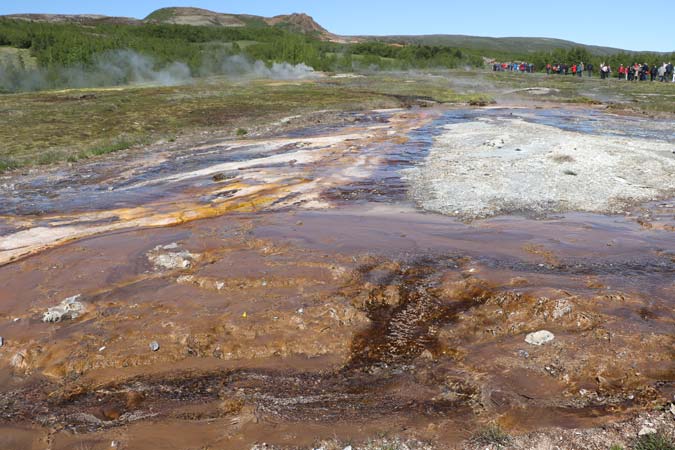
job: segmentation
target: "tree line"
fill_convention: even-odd
[[[665,62],[675,62],[675,53],[665,54],[650,52],[629,53],[625,52],[620,52],[610,55],[595,55],[585,48],[581,47],[576,47],[569,49],[558,49],[548,52],[539,52],[521,57],[534,65],[538,71],[544,71],[547,64],[564,64],[570,66],[584,62],[586,67],[591,63],[597,72],[603,63],[610,66],[615,70],[621,65],[631,65],[635,63],[659,66]]]
[[[397,46],[378,42],[367,42],[351,44],[324,42],[311,35],[305,35],[281,28],[250,24],[244,27],[216,27],[163,24],[86,24],[35,22],[20,20],[0,19],[0,45],[28,49],[42,70],[53,70],[74,66],[86,68],[97,64],[101,55],[114,50],[129,50],[151,57],[157,66],[179,62],[187,65],[195,76],[199,76],[205,66],[213,63],[224,56],[238,54],[270,64],[276,62],[303,63],[319,71],[350,71],[356,69],[404,70],[414,68],[452,68],[462,66],[478,66],[483,64],[480,56],[450,47],[422,45]],[[19,78],[22,67],[4,67],[4,73],[12,72]]]

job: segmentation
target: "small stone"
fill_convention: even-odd
[[[552,314],[554,319],[559,319],[568,314],[572,313],[572,305],[568,301],[563,299],[564,300],[558,300]]]
[[[82,297],[79,294],[65,299],[57,306],[49,308],[43,315],[42,321],[46,323],[49,322],[56,323],[66,319],[74,320],[84,311],[85,307],[79,300]]]
[[[232,177],[222,173],[221,173],[214,175],[212,178],[214,182],[216,182],[225,181],[231,179]]]
[[[155,352],[159,350],[160,346],[158,342],[156,341],[152,341],[149,345],[150,350],[153,352]]]
[[[430,350],[426,349],[421,353],[420,357],[427,360],[434,360],[434,356],[432,352]]]
[[[525,342],[532,345],[540,346],[544,344],[554,340],[555,337],[554,334],[546,330],[542,330],[532,333],[528,334],[525,339]]]
[[[0,347],[3,347],[4,345],[4,338],[0,336]]]
[[[524,358],[529,358],[529,352],[528,352],[524,350],[519,350],[518,353],[518,355]]]
[[[647,435],[656,434],[657,432],[657,430],[651,427],[647,426],[643,426],[638,433],[638,436],[643,436]]]
[[[19,352],[14,355],[10,361],[10,366],[14,368],[21,369],[25,368],[26,366],[25,355],[23,352]]]
[[[671,403],[670,406],[669,410],[672,415],[675,416],[675,403]]]
[[[342,450],[352,450],[352,446],[351,445],[349,445],[347,446]]]

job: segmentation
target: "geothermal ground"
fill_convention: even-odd
[[[494,87],[498,102],[488,107],[438,103],[406,94],[400,108],[331,111],[310,125],[302,116],[277,116],[266,128],[243,139],[205,134],[78,163],[3,175],[0,201],[0,449],[159,449],[414,448],[551,448],[608,449],[614,444],[630,447],[645,433],[672,439],[675,428],[671,410],[675,392],[674,326],[675,264],[675,121],[672,116],[619,115],[602,105],[563,103]],[[471,91],[485,86],[451,78],[442,82]]]

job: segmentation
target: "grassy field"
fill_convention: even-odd
[[[491,72],[485,76],[486,82],[493,86],[493,92],[533,88],[548,88],[554,90],[550,95],[535,97],[539,100],[566,103],[606,104],[612,109],[651,113],[670,113],[675,114],[675,83],[645,82],[630,82],[614,78],[607,80],[601,80],[597,75],[593,78],[583,77],[536,74],[519,74],[506,72],[496,73]]]
[[[606,104],[611,108],[650,113],[675,113],[675,84],[653,83],[632,83],[617,81],[531,74],[456,72],[443,71],[432,74],[382,74],[363,77],[325,78],[301,81],[256,81],[235,83],[222,79],[206,79],[190,85],[171,87],[144,86],[0,95],[0,171],[85,159],[162,140],[172,140],[180,135],[189,135],[209,130],[233,136],[283,117],[324,110],[351,111],[406,106],[432,101],[454,104],[488,104],[494,99],[513,98],[559,103]],[[535,95],[526,89],[535,87],[547,88],[551,91],[545,95]]]
[[[0,96],[0,171],[67,161],[71,162],[165,139],[171,140],[178,135],[210,130],[236,135],[238,130],[251,128],[287,116],[322,110],[348,111],[403,106],[418,97],[444,102],[471,102],[486,96],[459,94],[448,89],[447,84],[437,80],[430,80],[408,83],[389,77],[372,77],[365,79],[345,79],[325,78],[320,80],[291,82],[267,81],[236,83],[212,79],[190,85],[173,87],[136,87],[57,91]]]

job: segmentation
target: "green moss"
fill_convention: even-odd
[[[634,450],[675,450],[675,442],[670,438],[664,434],[659,432],[654,434],[649,434],[639,437],[633,447]]]
[[[72,161],[125,149],[135,144],[151,142],[175,135],[214,129],[250,129],[259,124],[270,122],[281,116],[328,109],[343,110],[355,110],[380,107],[393,107],[401,105],[396,100],[374,92],[368,95],[348,87],[337,89],[322,83],[262,83],[234,84],[216,78],[210,82],[178,87],[137,87],[113,89],[53,91],[38,93],[1,95],[0,108],[4,117],[0,124],[0,172],[17,167],[52,164],[62,161]]]
[[[493,445],[499,448],[503,447],[509,444],[511,440],[510,436],[496,424],[492,424],[479,431],[472,437],[471,441],[475,444],[489,446]]]

